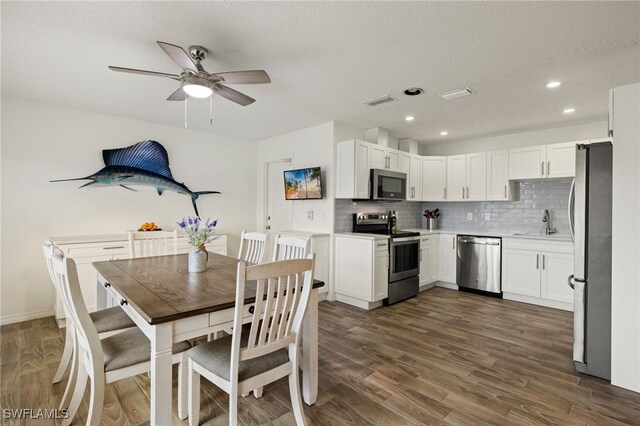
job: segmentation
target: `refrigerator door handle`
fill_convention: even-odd
[[[574,222],[573,226],[574,240],[574,266],[573,271],[577,280],[587,279],[587,239],[588,231],[589,182],[588,176],[589,172],[589,147],[584,145],[578,145],[576,151],[576,167],[574,195],[574,206],[573,210]]]
[[[573,242],[574,240],[574,213],[575,197],[574,199],[575,193],[575,177],[572,182],[569,195],[568,206],[568,219],[570,234]]]
[[[573,281],[574,276],[572,273],[568,278],[568,285],[571,289],[575,289],[575,287]]]

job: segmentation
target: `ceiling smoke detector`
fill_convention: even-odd
[[[439,96],[446,100],[449,100],[474,94],[475,92],[469,87],[465,87],[465,88],[453,90],[451,91],[440,93]]]
[[[420,95],[425,91],[421,88],[416,87],[413,87],[406,89],[404,92],[405,95],[410,96],[416,96]]]
[[[385,103],[394,101],[397,100],[389,95],[384,95],[364,102],[363,103],[370,106],[376,106]]]

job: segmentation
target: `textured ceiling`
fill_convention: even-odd
[[[399,137],[412,137],[424,143],[443,142],[440,131],[449,130],[448,141],[605,119],[607,111],[607,90],[612,87],[640,80],[640,2],[315,2],[293,3],[259,2],[2,2],[2,95],[179,126],[183,124],[184,104],[164,100],[178,85],[173,80],[109,72],[107,64],[167,72],[180,71],[155,43],[156,39],[185,46],[200,44],[211,50],[203,65],[210,72],[265,68],[273,80],[271,85],[232,86],[257,99],[257,103],[243,108],[219,97],[214,98],[214,126],[208,127],[208,101],[189,101],[189,128],[257,140],[331,120],[341,120],[364,127],[383,126]],[[436,94],[468,85],[478,92],[474,96],[444,102]],[[398,98],[396,102],[372,108],[361,102],[387,93]],[[408,99],[401,91],[414,85],[425,89],[424,95]],[[564,84],[554,91],[544,88],[549,79],[561,80]],[[566,105],[577,108],[573,115],[561,114]],[[413,123],[403,121],[406,114],[416,115]]]

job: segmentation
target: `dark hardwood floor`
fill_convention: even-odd
[[[604,381],[575,373],[571,360],[572,346],[572,313],[463,293],[436,287],[402,303],[367,312],[339,303],[320,303],[319,394],[317,404],[304,408],[309,424],[322,425],[368,424],[387,425],[423,424],[461,424],[531,425],[535,424],[586,425],[640,424],[640,395],[611,385]],[[65,384],[50,385],[63,348],[63,338],[52,317],[1,327],[1,408],[52,408],[57,406]],[[149,381],[146,374],[107,385],[102,423],[124,425],[149,423]],[[283,380],[266,387],[261,400],[250,396],[239,401],[239,420],[245,424],[293,425],[287,380]],[[203,379],[201,420],[207,424],[228,424],[226,395]],[[21,422],[3,419],[1,424],[54,424],[43,420]],[[82,425],[86,411],[87,392],[77,423]],[[175,417],[166,424],[183,424]],[[177,377],[174,372],[174,402]]]

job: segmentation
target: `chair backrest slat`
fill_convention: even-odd
[[[247,232],[243,231],[241,235],[240,250],[239,249],[238,259],[242,260],[250,264],[259,264],[263,262],[265,253],[267,234],[255,232]]]
[[[246,348],[240,348],[240,336],[242,329],[242,317],[241,313],[236,312],[232,342],[232,366],[235,359],[240,360],[250,359],[287,346],[292,343],[299,343],[300,330],[313,282],[313,256],[306,259],[298,259],[282,261],[247,267],[242,261],[238,268],[236,310],[243,309],[244,289],[247,281],[256,281],[256,296],[253,315],[249,332],[249,341]]]
[[[130,257],[133,258],[168,255],[173,254],[177,254],[177,229],[170,231],[128,231]]]
[[[274,251],[273,256],[273,261],[297,259],[304,259],[309,255],[310,249],[310,239],[302,237],[281,237],[278,235],[275,239]]]

